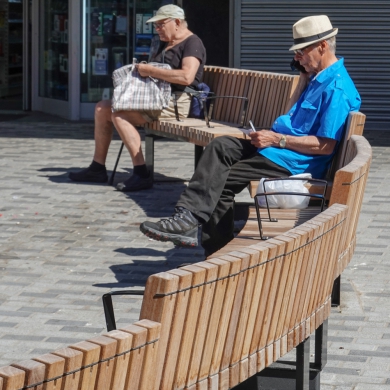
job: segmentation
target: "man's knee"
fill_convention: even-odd
[[[236,144],[236,139],[235,137],[227,136],[222,136],[220,137],[214,138],[210,143],[209,145],[216,148],[225,148],[230,146]]]
[[[238,146],[236,137],[225,136],[221,136],[221,137],[214,138],[206,147],[209,151],[213,151],[223,155],[225,155],[227,150],[234,148]]]

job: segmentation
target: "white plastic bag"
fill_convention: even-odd
[[[265,192],[264,189],[263,183],[265,179],[261,179],[257,189],[257,194],[261,193],[278,192],[286,192],[309,193],[309,190],[305,186],[306,180],[289,180],[287,179],[265,182]],[[271,208],[287,208],[285,209],[293,208],[302,209],[307,207],[310,200],[310,196],[294,195],[267,195],[268,206]],[[267,206],[265,195],[256,196],[260,207],[266,208]],[[310,179],[312,178],[311,174],[297,174],[289,177],[296,178],[305,178]]]

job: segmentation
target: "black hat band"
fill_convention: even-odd
[[[294,39],[294,43],[295,45],[303,43],[310,42],[314,40],[320,39],[324,37],[334,31],[333,27],[332,29],[325,32],[307,37],[300,38]]]

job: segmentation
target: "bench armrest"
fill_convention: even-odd
[[[260,238],[262,240],[268,239],[268,237],[264,236],[262,226],[260,211],[260,207],[257,197],[264,196],[266,202],[266,206],[268,215],[268,222],[277,222],[277,219],[271,217],[270,209],[268,200],[268,196],[275,195],[281,195],[302,196],[306,197],[315,198],[321,201],[321,205],[318,212],[322,212],[324,208],[326,199],[325,197],[327,190],[327,180],[309,178],[289,177],[284,178],[272,178],[264,179],[263,184],[263,192],[256,193],[254,196],[254,200],[257,216],[259,228]],[[308,192],[282,191],[267,191],[265,187],[265,182],[286,181],[288,180],[291,181],[303,181],[305,182],[316,183],[319,188],[322,188],[322,192],[317,194]]]
[[[203,106],[204,118],[208,127],[211,128],[210,124],[213,108],[213,103],[210,103],[210,110],[208,107],[207,101],[212,101],[218,98],[227,99],[236,99],[243,100],[244,102],[243,108],[241,112],[240,125],[242,128],[247,121],[246,115],[247,117],[247,110],[249,102],[249,98],[242,96],[209,96],[205,98],[201,96],[204,91],[199,91],[193,90],[189,88],[185,88],[184,92],[188,93],[194,97],[198,98],[202,105]],[[180,122],[183,121],[179,117],[177,102],[176,93],[173,93],[172,95],[174,107],[175,112],[176,120]],[[212,94],[211,92],[208,93]]]
[[[210,123],[212,115],[213,109],[214,104],[212,102],[210,105],[210,110],[208,110],[207,103],[208,100],[213,100],[222,98],[223,99],[234,99],[243,100],[244,102],[243,108],[241,112],[240,125],[240,127],[244,127],[244,126],[247,122],[247,110],[249,102],[249,98],[242,96],[211,96],[204,99],[201,99],[204,111],[205,120],[208,127],[211,128]]]
[[[106,322],[107,331],[116,330],[116,325],[113,305],[112,300],[112,295],[131,295],[144,296],[144,290],[119,290],[117,291],[112,291],[103,295],[102,298],[103,302],[103,306]]]

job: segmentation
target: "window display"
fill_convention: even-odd
[[[41,0],[41,9],[43,12],[43,20],[40,24],[40,69],[39,92],[40,96],[50,98],[68,101],[68,1],[58,0]]]
[[[82,36],[81,71],[81,102],[96,102],[103,99],[111,98],[113,89],[112,74],[114,70],[132,62],[133,57],[140,61],[148,61],[151,46],[155,40],[156,33],[151,24],[145,23],[160,6],[174,2],[161,0],[83,0],[81,9],[82,21],[81,32]]]

